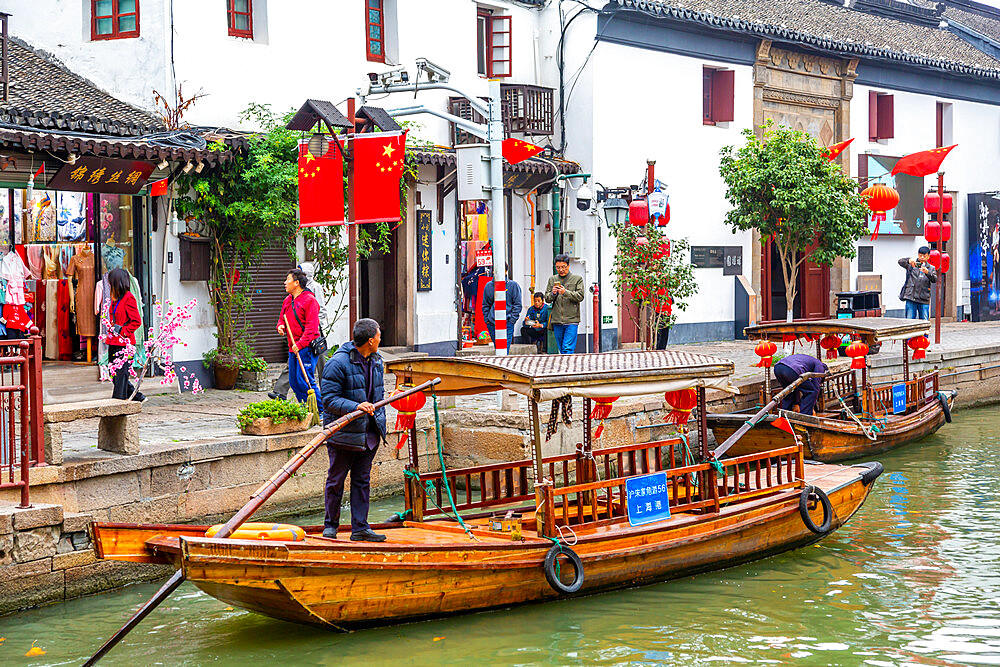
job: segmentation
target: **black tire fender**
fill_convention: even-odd
[[[856,464],[852,467],[865,468],[865,471],[861,475],[861,480],[864,486],[867,487],[877,479],[884,471],[884,465],[876,461]]]
[[[805,486],[802,491],[799,501],[799,509],[801,517],[806,527],[812,532],[821,535],[830,532],[833,516],[833,512],[832,505],[826,493],[821,488],[810,486]],[[809,513],[809,501],[812,495],[815,495],[823,507],[823,520],[821,525],[817,526],[813,520]]]
[[[952,417],[950,409],[948,402],[948,396],[944,391],[940,391],[936,394],[943,411],[946,423],[952,423]]]
[[[554,543],[546,555],[543,566],[544,574],[549,585],[558,593],[567,595],[575,593],[581,589],[584,582],[584,569],[580,557],[569,547]],[[561,554],[568,558],[574,569],[575,573],[573,581],[568,585],[562,582],[556,572],[557,560]]]

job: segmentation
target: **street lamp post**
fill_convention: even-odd
[[[595,311],[594,318],[595,322],[594,343],[593,348],[595,352],[602,352],[601,341],[602,309],[600,299],[600,288],[603,277],[602,260],[602,231],[599,223],[596,230],[597,238],[597,280],[592,288],[595,300]],[[614,229],[621,225],[625,224],[628,212],[628,203],[616,195],[605,200],[603,207],[604,217],[609,228]]]

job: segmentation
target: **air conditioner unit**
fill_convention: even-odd
[[[479,200],[485,200],[490,198],[489,183],[489,163],[487,155],[488,144],[469,144],[456,146],[457,182],[457,196],[460,201]]]

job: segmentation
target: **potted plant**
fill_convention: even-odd
[[[214,388],[228,390],[234,388],[240,373],[239,357],[231,350],[224,350],[221,345],[203,354],[203,362],[206,368],[212,370],[214,379]]]
[[[249,435],[270,435],[308,430],[312,417],[305,405],[282,399],[269,399],[247,405],[237,414],[236,419],[242,433]]]
[[[266,361],[263,358],[252,354],[241,355],[239,362],[240,368],[239,378],[237,382],[237,388],[252,391],[265,391],[268,387],[267,376],[268,366]]]

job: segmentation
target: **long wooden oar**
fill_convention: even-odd
[[[290,478],[307,459],[323,444],[329,436],[343,428],[346,424],[367,413],[360,410],[356,410],[334,421],[298,452],[278,471],[255,491],[246,505],[235,515],[215,534],[213,538],[224,538],[229,536],[253,514],[286,480]],[[183,569],[180,569],[112,636],[105,643],[89,660],[84,663],[84,667],[95,665],[106,653],[116,645],[154,609],[170,595],[184,580]],[[410,395],[427,389],[441,382],[439,377],[388,397],[374,404],[377,409]]]
[[[814,378],[824,377],[826,373],[811,372],[801,375],[793,382],[783,389],[766,405],[739,428],[710,454],[710,458],[717,460],[747,432],[753,427],[766,415],[787,395],[805,381]]]

